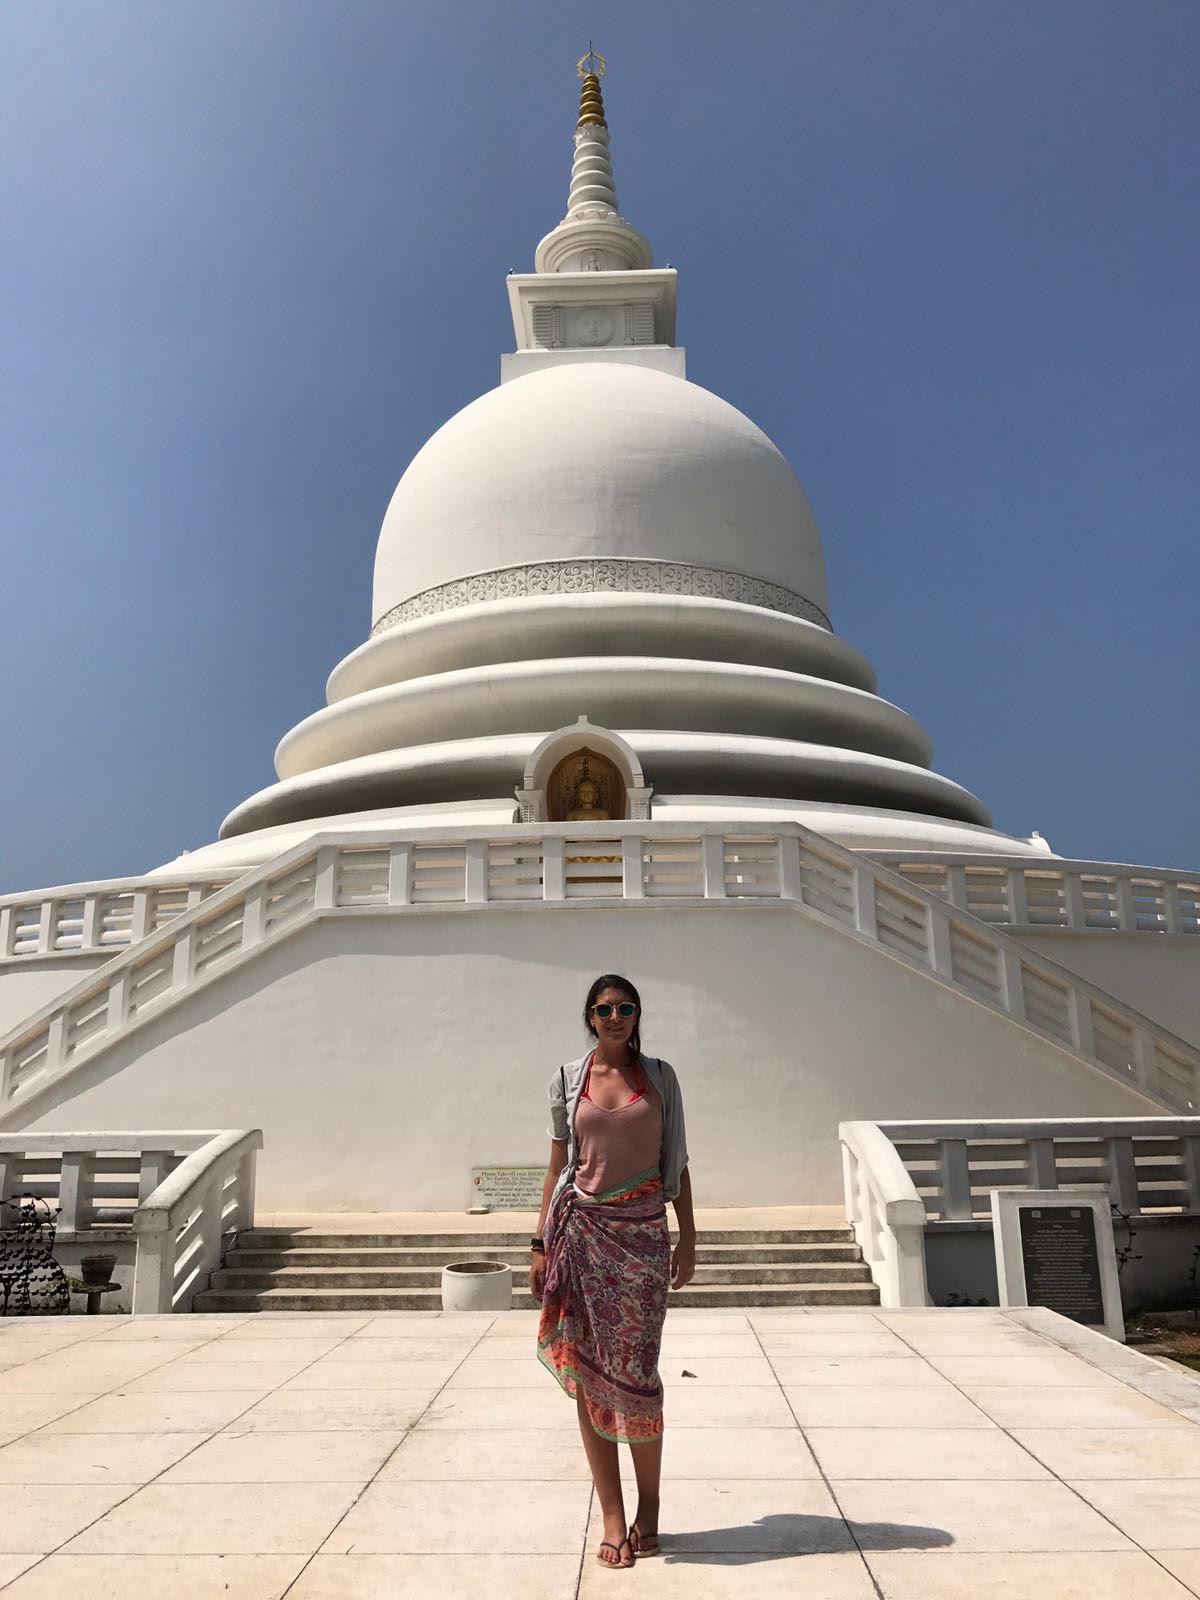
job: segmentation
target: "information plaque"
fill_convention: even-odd
[[[1047,1206],[1018,1206],[1022,1257],[1028,1303],[1045,1306],[1079,1322],[1095,1326],[1104,1322],[1104,1308],[1094,1214],[1090,1206],[1055,1205]]]
[[[1072,1320],[1123,1339],[1124,1331],[1108,1194],[1097,1194],[1095,1190],[1030,1190],[1010,1189],[991,1192],[995,1251],[1001,1305],[1044,1307]]]
[[[542,1192],[547,1170],[544,1166],[510,1166],[506,1167],[480,1167],[472,1169],[471,1180],[472,1204],[499,1211],[538,1211],[541,1204]]]

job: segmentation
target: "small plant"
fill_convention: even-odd
[[[1200,1242],[1193,1249],[1189,1273],[1189,1308],[1193,1319],[1200,1319],[1200,1285],[1198,1285],[1198,1273],[1200,1273]]]
[[[986,1297],[982,1297],[978,1300],[972,1300],[969,1296],[961,1295],[956,1292],[950,1292],[941,1304],[949,1308],[976,1307],[985,1307],[991,1304]]]
[[[1136,1233],[1130,1214],[1124,1211],[1116,1202],[1110,1201],[1110,1207],[1113,1217],[1114,1241],[1118,1275],[1122,1272],[1128,1262],[1143,1259],[1142,1255],[1133,1250],[1133,1243]],[[1116,1246],[1116,1237],[1119,1229],[1123,1229],[1126,1237],[1123,1245]]]

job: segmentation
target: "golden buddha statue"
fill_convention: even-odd
[[[609,811],[598,805],[599,793],[597,786],[586,773],[586,763],[577,784],[574,797],[575,805],[567,811],[565,817],[566,821],[588,821],[611,820]]]

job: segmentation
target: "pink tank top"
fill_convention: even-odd
[[[592,1197],[605,1194],[659,1167],[663,1126],[661,1105],[655,1092],[642,1075],[641,1088],[632,1099],[610,1111],[596,1105],[588,1096],[591,1066],[590,1060],[575,1115],[575,1131],[578,1156],[575,1183],[579,1190]]]

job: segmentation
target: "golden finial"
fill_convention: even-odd
[[[577,122],[577,130],[590,125],[607,127],[599,79],[606,73],[606,60],[600,53],[595,51],[589,40],[589,50],[577,62],[577,74],[583,81],[581,90],[580,113]]]

